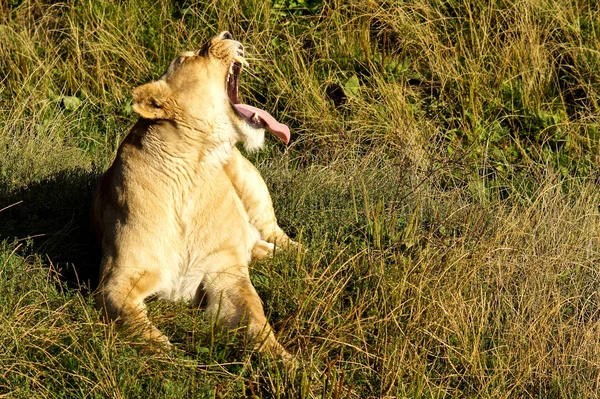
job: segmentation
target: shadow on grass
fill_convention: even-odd
[[[72,288],[87,290],[96,288],[100,254],[89,233],[89,211],[94,190],[100,174],[78,169],[64,171],[20,189],[11,189],[10,183],[0,180],[0,241],[6,240],[10,242],[19,241],[27,244],[25,255],[36,254],[47,262],[49,261],[60,274],[62,281]]]

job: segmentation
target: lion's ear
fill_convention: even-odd
[[[148,119],[170,119],[172,116],[171,103],[170,98],[172,93],[166,82],[162,80],[158,80],[141,86],[137,88],[133,91],[133,110],[142,117]]]

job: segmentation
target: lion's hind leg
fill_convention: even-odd
[[[207,274],[202,283],[207,302],[207,311],[216,325],[229,329],[234,329],[241,325],[245,325],[247,329],[247,335],[258,351],[271,353],[285,360],[290,360],[291,356],[279,343],[275,337],[273,331],[266,318],[261,300],[251,282],[249,277],[247,264],[242,261],[243,257],[237,257],[237,262],[229,255],[221,254],[220,259],[211,258],[211,263],[224,261],[232,266],[223,268],[216,272]]]
[[[105,315],[108,319],[122,323],[124,327],[152,342],[165,346],[170,347],[169,339],[153,325],[148,318],[144,299],[155,293],[160,281],[160,274],[147,271],[137,273],[121,274],[116,278],[109,274],[101,279],[96,296],[96,302],[98,307],[104,310]]]

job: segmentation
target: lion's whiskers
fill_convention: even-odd
[[[265,81],[259,77],[252,71],[250,69],[246,68],[245,70],[244,68],[244,73],[248,74],[250,76],[254,79],[260,82],[260,83],[264,83]]]
[[[269,60],[265,58],[251,57],[246,57],[245,56],[246,60],[251,61],[265,62],[269,61]]]

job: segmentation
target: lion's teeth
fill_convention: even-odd
[[[238,54],[239,55],[235,55],[233,59],[238,62],[244,66],[248,67],[249,65],[247,61],[242,56]]]
[[[254,115],[252,117],[253,120],[257,122],[259,121],[259,118],[258,113],[254,113]]]

